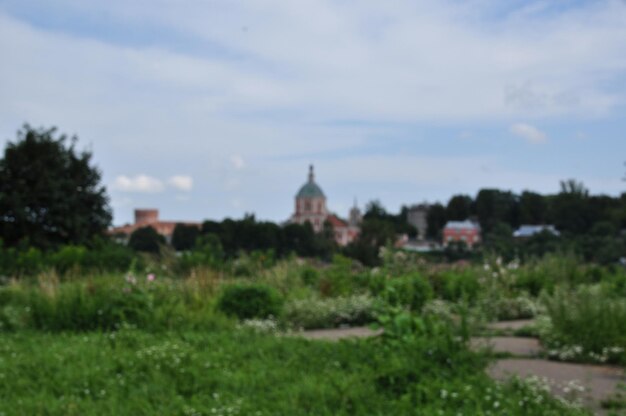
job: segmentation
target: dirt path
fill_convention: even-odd
[[[523,320],[504,321],[498,322],[492,322],[487,325],[487,329],[494,330],[503,330],[514,331],[523,327],[531,325],[535,322],[533,319],[525,319]]]
[[[488,370],[488,374],[498,380],[503,380],[513,376],[524,378],[536,376],[547,382],[553,394],[568,399],[575,395],[582,399],[584,404],[596,414],[602,415],[607,413],[600,405],[601,401],[615,393],[619,383],[624,382],[625,378],[624,370],[616,367],[558,362],[537,358],[541,351],[541,346],[536,338],[506,337],[493,336],[495,337],[473,338],[470,344],[473,348],[488,348],[497,353],[509,353],[516,358],[505,358],[494,361]],[[506,331],[513,331],[522,327],[532,324],[531,320],[514,321],[493,323],[486,327],[491,330]],[[576,393],[578,386],[583,387],[584,391]]]
[[[582,398],[585,405],[597,414],[605,414],[599,403],[615,392],[618,384],[624,380],[624,373],[621,369],[614,367],[556,362],[540,359],[511,358],[497,360],[489,367],[488,372],[494,379],[503,380],[513,376],[524,378],[535,376],[545,380],[549,385],[553,394],[565,398],[571,398],[578,386],[584,387],[584,391],[577,393],[577,397]]]
[[[296,334],[308,339],[336,341],[341,339],[350,338],[365,338],[380,335],[382,330],[375,331],[367,327],[353,327],[349,328],[328,329],[312,330],[307,330]]]
[[[472,338],[470,341],[470,347],[476,349],[489,349],[496,353],[507,353],[519,357],[535,357],[539,355],[541,351],[541,347],[538,340],[533,338],[507,337],[482,337]]]

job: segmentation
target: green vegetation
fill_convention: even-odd
[[[87,245],[94,237],[103,235],[112,220],[105,188],[100,183],[101,175],[98,169],[91,164],[92,153],[86,151],[77,152],[75,148],[77,138],[73,137],[68,144],[66,135],[56,135],[56,129],[36,129],[24,124],[15,142],[9,142],[0,161],[0,235],[8,247],[20,246],[26,249],[30,247],[49,248],[64,244]]]
[[[217,305],[219,310],[230,316],[235,316],[240,319],[265,318],[276,316],[280,314],[282,306],[282,300],[276,291],[272,288],[265,285],[253,284],[244,285],[240,284],[233,284],[225,287],[219,296]]]
[[[626,271],[584,264],[574,256],[550,256],[524,265],[493,258],[478,266],[427,263],[419,256],[388,249],[380,250],[380,268],[368,269],[346,257],[335,256],[330,264],[296,258],[277,260],[269,253],[252,253],[230,260],[219,254],[219,244],[209,236],[201,249],[179,257],[163,252],[157,258],[146,254],[130,264],[126,273],[57,273],[53,270],[41,271],[34,277],[8,280],[0,289],[0,398],[0,412],[8,414],[272,414],[450,414],[573,415],[588,414],[572,403],[551,398],[541,386],[532,381],[513,380],[498,385],[483,372],[491,357],[469,350],[468,340],[487,319],[539,316],[537,326],[524,331],[539,335],[549,351],[558,349],[555,359],[623,363]],[[375,323],[384,330],[383,335],[369,339],[336,342],[310,341],[286,335],[304,328],[328,328]],[[87,256],[79,250],[65,249],[74,256]],[[580,348],[584,354],[567,354]]]

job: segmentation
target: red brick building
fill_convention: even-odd
[[[197,222],[164,221],[159,221],[159,211],[156,209],[134,209],[135,219],[134,224],[129,224],[122,226],[113,228],[109,230],[109,234],[115,236],[123,236],[123,239],[127,239],[136,229],[147,226],[154,228],[157,232],[165,237],[168,242],[170,242],[172,235],[177,224],[192,225],[201,228],[201,223]]]
[[[481,232],[480,227],[478,224],[468,220],[464,221],[449,221],[445,226],[443,230],[443,243],[444,247],[454,242],[464,242],[469,249],[481,242]]]

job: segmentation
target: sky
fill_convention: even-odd
[[[235,219],[252,212],[257,218],[283,222],[291,215],[296,191],[306,180],[309,163],[315,166],[316,180],[327,195],[329,208],[344,217],[356,199],[361,207],[377,198],[389,211],[424,201],[445,203],[455,193],[475,195],[480,188],[494,187],[514,191],[558,192],[560,180],[572,178],[583,182],[591,193],[615,195],[625,192],[626,128],[626,0],[435,0],[362,0],[357,2],[341,0],[107,0],[0,0],[0,144],[15,140],[20,126],[57,127],[61,133],[79,136],[78,147],[91,151],[107,188],[116,226],[132,221],[134,208],[158,208],[163,220]]]

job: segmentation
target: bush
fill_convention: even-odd
[[[311,267],[307,267],[302,270],[301,275],[302,282],[307,286],[312,287],[316,286],[318,284],[320,277],[319,272],[315,269]]]
[[[353,264],[351,259],[339,255],[335,255],[331,266],[323,272],[322,276],[319,280],[319,289],[322,296],[348,296],[353,292],[354,284],[352,269]]]
[[[366,295],[359,295],[355,296],[331,298],[325,299],[310,299],[295,300],[290,302],[285,305],[283,316],[283,320],[288,326],[303,329],[334,328],[343,325],[362,325],[373,321],[375,306],[374,299]]]
[[[433,292],[432,288],[427,280],[416,272],[408,275],[392,278],[387,281],[383,294],[384,299],[392,306],[398,306],[407,307],[413,311],[419,312],[429,299],[433,299]]]
[[[146,226],[136,229],[131,235],[129,239],[128,245],[132,250],[159,254],[160,246],[165,244],[165,240],[163,236],[159,234],[155,229],[150,226]]]
[[[228,315],[235,316],[240,319],[265,318],[279,315],[282,307],[282,300],[277,292],[269,286],[256,284],[233,284],[225,287],[219,297],[217,306],[219,310]]]
[[[550,330],[543,333],[542,341],[553,349],[563,349],[570,346],[576,357],[565,353],[566,358],[571,358],[594,361],[611,361],[626,364],[626,299],[607,297],[600,287],[581,287],[575,290],[560,289],[551,296],[544,297],[548,315],[551,322]],[[620,354],[606,355],[612,352],[617,352]]]
[[[467,300],[472,303],[477,299],[478,295],[481,290],[481,286],[475,273],[470,270],[460,271],[462,270],[455,270],[435,275],[433,278],[438,295],[443,299],[451,301]]]
[[[485,299],[484,304],[481,306],[488,316],[500,321],[520,319],[527,319],[532,318],[538,314],[538,305],[534,300],[524,295],[521,295],[516,297],[502,297],[495,299]]]

